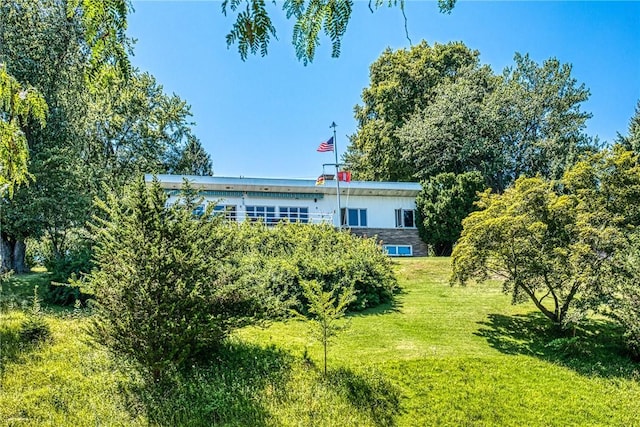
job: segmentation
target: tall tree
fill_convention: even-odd
[[[2,22],[0,29],[0,62],[4,62],[8,71],[18,81],[35,88],[41,93],[49,108],[46,127],[42,128],[38,122],[28,122],[23,127],[31,158],[29,169],[35,180],[34,185],[19,189],[13,201],[4,200],[2,212],[3,217],[2,244],[3,267],[20,271],[24,269],[24,238],[37,236],[58,228],[61,222],[76,223],[77,205],[54,196],[64,188],[71,188],[74,194],[81,194],[85,188],[83,184],[68,186],[69,175],[59,172],[55,165],[63,165],[68,170],[78,170],[80,157],[79,142],[85,137],[87,100],[86,83],[84,77],[86,61],[86,45],[83,40],[83,28],[78,19],[68,19],[64,3],[56,0],[29,1],[25,0],[7,1],[1,0],[0,7]],[[91,197],[81,197],[85,202],[84,210],[88,210]]]
[[[209,176],[213,175],[211,156],[205,150],[198,138],[190,136],[184,146],[175,146],[170,152],[168,158],[168,172],[174,174]]]
[[[402,181],[412,180],[416,171],[413,162],[403,156],[403,150],[397,132],[411,115],[432,103],[437,95],[437,87],[446,82],[454,81],[462,74],[479,67],[479,53],[470,49],[460,42],[430,45],[424,41],[412,48],[394,51],[388,49],[370,66],[370,85],[362,91],[363,105],[355,106],[355,116],[358,123],[358,128],[355,134],[351,136],[345,159],[359,179]]]
[[[18,81],[7,73],[5,64],[0,62],[0,197],[4,196],[6,186],[9,197],[13,197],[13,191],[16,186],[27,182],[29,175],[27,166],[29,157],[27,140],[24,129],[28,124],[30,119],[37,122],[41,127],[45,127],[45,118],[47,111],[47,106],[41,94],[33,87],[22,88]]]
[[[617,142],[622,145],[627,149],[633,151],[637,154],[640,154],[640,100],[638,100],[635,108],[635,112],[634,116],[630,119],[627,136],[624,136],[618,133]]]
[[[489,186],[500,191],[505,187],[503,176],[504,160],[498,127],[499,118],[493,108],[489,108],[489,99],[500,83],[499,78],[494,75],[488,65],[478,68],[463,69],[457,79],[443,82],[436,87],[433,101],[411,115],[396,133],[399,139],[403,157],[411,166],[412,177],[419,179],[426,179],[442,173],[460,174],[473,171],[480,172]]]
[[[581,103],[587,101],[590,94],[584,84],[579,84],[571,74],[571,64],[562,64],[555,58],[547,59],[540,66],[528,56],[516,53],[514,58],[515,66],[506,68],[503,74],[503,83],[494,94],[492,102],[500,118],[500,132],[504,152],[507,157],[506,170],[512,181],[522,175],[531,176],[538,174],[551,179],[560,179],[565,170],[577,160],[581,154],[593,148],[590,140],[584,132],[587,120],[592,115],[581,110]]]

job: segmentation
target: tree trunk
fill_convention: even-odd
[[[434,245],[434,252],[436,256],[451,256],[453,248],[453,243],[449,242],[439,242]]]
[[[13,263],[14,263],[13,267],[15,274],[20,274],[28,272],[28,268],[27,268],[25,260],[26,252],[26,244],[24,240],[17,240],[14,246],[13,255]]]
[[[0,238],[0,272],[4,273],[13,270],[14,264],[13,256],[14,252],[15,242],[3,235]]]

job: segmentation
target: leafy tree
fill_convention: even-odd
[[[483,280],[493,277],[505,278],[504,289],[512,294],[514,303],[529,298],[543,314],[557,324],[563,324],[570,309],[598,309],[608,291],[605,283],[616,273],[619,255],[626,250],[629,231],[640,224],[640,211],[635,201],[640,200],[640,168],[637,158],[620,147],[589,156],[569,169],[561,181],[546,181],[541,178],[521,178],[501,195],[486,192],[481,196],[480,210],[471,214],[464,220],[462,235],[453,252],[452,282],[465,283],[472,278]]]
[[[423,189],[417,197],[416,204],[418,212],[418,228],[421,238],[432,247],[437,256],[450,256],[453,246],[458,239],[462,230],[462,220],[475,210],[474,202],[478,200],[477,194],[485,189],[484,177],[478,172],[467,172],[463,174],[444,173],[437,175],[422,183]]]
[[[86,136],[86,121],[87,98],[84,74],[86,58],[81,26],[79,20],[67,19],[66,11],[63,3],[53,0],[17,0],[12,2],[4,1],[0,2],[3,24],[0,28],[0,62],[4,62],[7,71],[17,80],[38,90],[48,105],[47,126],[43,128],[37,121],[29,121],[21,127],[29,147],[30,160],[29,169],[36,182],[28,187],[19,188],[13,200],[3,200],[2,213],[2,256],[3,268],[10,268],[19,272],[24,270],[25,238],[39,236],[59,229],[60,224],[79,224],[89,208],[91,198],[86,196],[86,185],[80,181],[73,181],[72,177],[82,177],[80,143]],[[50,239],[63,243],[59,234]],[[65,251],[61,246],[57,252]],[[70,199],[79,196],[72,203]]]
[[[91,333],[115,353],[131,357],[147,369],[154,379],[160,379],[169,369],[186,367],[190,363],[209,355],[233,329],[253,322],[267,313],[269,304],[278,302],[267,289],[250,282],[236,282],[228,269],[216,255],[219,251],[221,217],[214,215],[212,205],[199,217],[194,216],[188,204],[178,203],[165,207],[167,197],[156,180],[150,187],[140,178],[120,197],[113,194],[98,205],[104,213],[104,219],[98,219],[93,229],[96,240],[95,258],[97,268],[88,276],[88,283],[94,288],[97,300],[95,323]]]
[[[211,159],[191,131],[190,106],[177,95],[168,96],[150,74],[133,70],[127,79],[113,67],[103,67],[96,76],[91,92],[92,102],[87,116],[93,124],[83,152],[87,163],[94,166],[90,172],[94,183],[109,182],[112,188],[120,188],[136,176],[147,173],[188,173],[211,175]],[[100,193],[101,189],[96,187],[96,192]]]
[[[7,186],[8,193],[11,198],[15,186],[27,182],[29,175],[27,168],[28,160],[28,143],[23,128],[27,126],[28,120],[35,120],[41,127],[45,127],[45,119],[47,112],[47,106],[41,94],[33,87],[24,88],[11,76],[7,73],[5,65],[0,62],[0,196],[5,192],[3,186]]]
[[[617,142],[622,145],[625,149],[633,151],[637,154],[640,154],[640,99],[636,104],[634,116],[630,119],[628,131],[628,136],[623,136],[618,133]]]
[[[333,58],[339,56],[342,38],[346,31],[354,4],[354,0],[288,0],[283,2],[281,8],[287,19],[294,19],[292,40],[297,56],[305,65],[313,60],[316,48],[320,42],[320,32],[324,33],[331,41]],[[81,14],[86,30],[86,37],[92,49],[92,63],[117,62],[124,71],[130,63],[125,52],[129,42],[126,38],[127,15],[131,10],[130,0],[105,0],[98,2],[91,0],[69,0],[68,9],[70,15]],[[226,37],[228,47],[237,42],[239,55],[244,60],[250,54],[260,53],[263,57],[267,54],[269,42],[276,37],[276,29],[271,19],[265,0],[223,0],[222,5],[222,13],[235,15],[235,21]],[[368,5],[371,12],[384,5],[399,7],[404,15],[404,0],[370,0]],[[438,0],[440,11],[444,13],[450,13],[457,0]]]
[[[85,7],[97,7],[94,2],[84,3],[68,15],[67,3],[54,0],[17,0],[12,2],[0,0],[3,22],[0,28],[0,60],[17,80],[35,87],[43,96],[50,108],[46,129],[40,129],[36,122],[30,121],[23,126],[31,158],[29,169],[36,183],[20,190],[13,201],[3,201],[2,257],[3,267],[19,271],[24,270],[25,239],[44,237],[51,245],[49,265],[64,265],[68,254],[86,251],[82,239],[70,238],[83,234],[81,230],[90,214],[92,197],[104,195],[104,184],[112,188],[120,188],[134,176],[143,173],[164,173],[175,168],[171,162],[179,162],[184,170],[190,168],[189,159],[199,162],[197,171],[207,171],[207,155],[193,147],[189,106],[177,96],[167,96],[152,76],[129,68],[126,74],[120,69],[103,62],[98,68],[95,55],[89,55],[88,31],[82,22],[89,12]],[[81,247],[71,247],[77,242]]]
[[[187,143],[182,147],[175,147],[170,152],[168,156],[168,172],[174,174],[188,175],[209,176],[213,175],[212,164],[210,155],[204,149],[199,139],[193,137],[189,137]]]
[[[587,101],[590,94],[584,84],[578,85],[576,79],[571,76],[571,64],[562,64],[555,58],[547,59],[540,66],[528,56],[516,53],[514,58],[515,66],[506,68],[503,74],[503,82],[494,93],[491,102],[496,110],[497,116],[503,118],[499,122],[503,150],[506,157],[506,179],[512,181],[521,176],[534,176],[538,174],[551,179],[560,179],[565,170],[576,161],[582,153],[594,149],[589,139],[584,133],[586,120],[592,115],[581,110],[581,103]]]
[[[407,181],[415,179],[417,170],[413,159],[403,155],[405,151],[397,132],[412,115],[429,105],[436,99],[438,86],[447,82],[453,82],[462,74],[467,75],[479,67],[479,53],[470,49],[460,42],[430,45],[424,41],[412,48],[394,51],[388,49],[370,66],[370,86],[363,90],[362,97],[363,105],[355,106],[355,117],[358,123],[358,128],[355,134],[351,136],[345,159],[359,179],[376,180]]]
[[[608,257],[599,255],[611,253],[613,245],[607,244],[610,239],[606,234],[615,234],[609,229],[602,230],[592,229],[578,218],[577,201],[573,196],[558,194],[553,184],[540,178],[519,178],[513,187],[508,189],[501,195],[486,193],[482,195],[480,203],[481,210],[471,213],[463,222],[463,229],[461,237],[453,251],[453,265],[452,282],[464,284],[473,277],[483,280],[493,277],[504,278],[504,292],[510,292],[514,303],[530,299],[543,314],[556,324],[562,325],[575,297],[580,292],[597,285],[597,278],[601,265]]]
[[[500,118],[490,106],[490,100],[500,81],[486,65],[480,68],[463,69],[456,79],[441,82],[434,90],[435,94],[433,101],[411,115],[396,133],[401,147],[403,158],[412,165],[413,176],[421,180],[443,173],[459,174],[476,170],[481,173],[487,184],[498,191],[502,191],[506,185],[503,178],[503,172],[505,165],[498,124]]]
[[[308,302],[308,319],[312,330],[314,334],[323,346],[323,356],[324,374],[326,377],[327,371],[327,352],[329,343],[332,337],[336,336],[338,332],[345,327],[337,323],[344,315],[350,303],[355,300],[354,292],[353,288],[346,288],[339,292],[335,289],[328,291],[324,291],[323,286],[319,283],[315,281],[304,281],[302,284],[303,294]],[[307,320],[307,317],[297,314]]]
[[[580,104],[588,99],[589,92],[571,76],[571,67],[551,58],[538,65],[526,55],[515,54],[515,67],[505,69],[502,78],[495,77],[488,67],[468,70],[456,79],[442,82],[435,90],[435,99],[412,115],[397,132],[404,156],[413,166],[414,176],[423,179],[444,172],[462,173],[468,171],[480,171],[485,178],[487,185],[500,193],[520,176],[534,176],[538,174],[548,178],[559,179],[567,167],[575,162],[581,153],[593,148],[589,138],[583,133],[589,114],[581,111]]]
[[[634,357],[640,358],[640,233],[637,228],[630,237],[627,245],[616,253],[618,264],[616,269],[607,277],[604,314],[614,319],[624,327],[624,336],[629,350]]]

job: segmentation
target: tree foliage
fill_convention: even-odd
[[[131,357],[145,367],[154,378],[160,378],[169,368],[182,368],[216,348],[230,331],[265,315],[268,305],[275,300],[266,289],[248,282],[233,281],[224,264],[214,255],[220,252],[218,242],[221,217],[213,215],[212,207],[199,217],[192,215],[193,204],[187,199],[166,208],[167,196],[156,181],[149,188],[140,178],[121,198],[113,194],[99,205],[105,216],[97,221],[93,229],[96,241],[96,268],[89,277],[89,284],[94,288],[97,300],[95,324],[92,332],[96,338],[115,352]]]
[[[86,244],[76,236],[82,236],[86,221],[91,214],[93,197],[104,195],[105,187],[120,188],[135,176],[144,173],[163,173],[179,169],[210,173],[210,158],[196,142],[191,127],[189,105],[177,96],[168,96],[151,75],[129,68],[125,71],[113,64],[115,60],[106,50],[103,57],[91,51],[90,46],[110,24],[107,15],[118,14],[117,2],[63,2],[56,0],[0,0],[2,23],[0,27],[0,62],[5,64],[4,70],[24,87],[32,87],[40,93],[49,108],[46,128],[42,128],[37,120],[22,121],[21,128],[29,149],[29,171],[36,181],[27,188],[20,188],[13,200],[4,200],[2,208],[2,268],[23,271],[26,238],[42,239],[52,246],[45,251],[47,265],[63,266],[68,262],[78,264],[67,255],[86,252]],[[86,28],[84,19],[91,16],[106,20],[94,28]],[[104,40],[113,43],[121,37],[111,38],[108,34]],[[30,89],[16,93],[36,93]],[[110,7],[108,11],[98,11],[102,7]],[[127,44],[121,40],[124,53]]]
[[[114,67],[103,67],[96,75],[91,90],[91,103],[88,115],[92,124],[84,151],[87,163],[98,167],[91,171],[93,182],[107,181],[112,188],[121,187],[135,177],[147,173],[176,173],[191,172],[195,175],[211,175],[211,159],[193,134],[190,107],[186,102],[176,95],[168,96],[152,75],[133,69],[127,79]]]
[[[308,302],[307,317],[300,315],[309,321],[313,333],[323,346],[323,356],[324,373],[326,377],[327,371],[327,353],[330,340],[343,328],[338,322],[344,315],[350,303],[355,300],[353,288],[349,288],[343,289],[338,293],[336,289],[328,291],[324,291],[324,286],[315,281],[304,281],[302,284],[303,294]]]
[[[355,117],[358,123],[357,133],[350,137],[350,142],[345,159],[359,179],[374,180],[407,181],[413,179],[416,171],[412,161],[403,156],[403,147],[396,133],[410,116],[433,102],[436,96],[436,88],[444,82],[456,80],[462,71],[477,68],[479,63],[477,51],[473,51],[460,42],[430,45],[424,41],[409,49],[402,49],[395,51],[388,49],[370,66],[370,85],[362,91],[363,105],[355,106]]]
[[[503,74],[503,82],[498,88],[492,101],[496,105],[498,116],[503,118],[500,122],[500,135],[506,159],[506,180],[512,182],[520,176],[534,176],[538,174],[551,179],[559,179],[567,168],[577,161],[581,154],[593,148],[584,132],[587,120],[592,115],[581,110],[581,103],[587,101],[590,94],[584,84],[579,84],[571,75],[571,64],[561,64],[555,57],[538,64],[527,55],[516,53],[514,58],[515,66],[506,68]]]
[[[313,60],[317,46],[320,44],[320,33],[329,38],[332,48],[332,58],[340,55],[342,38],[346,32],[354,5],[354,0],[287,0],[282,3],[282,9],[285,13],[286,19],[294,19],[292,43],[295,49],[297,58],[306,65]],[[272,22],[264,0],[223,0],[222,5],[222,10],[225,15],[230,12],[236,14],[236,20],[227,36],[227,46],[237,43],[239,52],[242,59],[246,59],[248,53],[266,55],[271,38],[276,38],[276,29]],[[404,15],[404,0],[370,0],[368,5],[371,12],[382,6],[399,7]],[[454,8],[456,0],[438,0],[439,7],[441,12],[448,13]]]
[[[634,116],[629,120],[628,132],[626,136],[619,134],[618,133],[617,142],[622,145],[625,149],[633,151],[637,154],[640,154],[640,99],[636,104]]]
[[[45,119],[48,109],[43,97],[34,87],[23,88],[16,79],[9,75],[4,64],[0,62],[0,189],[0,195],[5,192],[2,187],[7,186],[8,194],[12,198],[15,186],[24,183],[28,182],[29,173],[27,168],[29,156],[27,139],[23,128],[28,125],[29,120],[33,120],[43,128],[46,123]]]
[[[409,116],[396,133],[401,147],[403,159],[411,166],[411,174],[418,179],[426,179],[442,173],[460,174],[472,171],[480,172],[485,179],[488,186],[500,191],[505,187],[502,177],[505,164],[500,138],[499,125],[500,118],[494,109],[488,107],[493,94],[500,82],[487,66],[462,69],[455,80],[444,81],[438,84],[432,101]]]
[[[519,177],[540,175],[555,179],[584,152],[593,147],[584,133],[585,122],[591,115],[581,110],[581,103],[587,100],[590,93],[571,76],[571,67],[552,58],[538,65],[526,55],[515,54],[515,66],[505,69],[502,76],[495,76],[489,67],[480,65],[479,54],[460,43],[429,46],[424,42],[410,50],[386,51],[371,67],[370,86],[362,92],[363,105],[354,107],[358,128],[344,157],[359,178],[378,180],[423,180],[441,173],[461,173],[478,170],[484,177],[487,185],[500,193]]]
[[[422,183],[422,190],[416,199],[416,206],[419,213],[418,218],[418,228],[421,238],[432,247],[437,256],[450,256],[455,242],[459,239],[462,228],[461,221],[477,208],[473,205],[478,199],[477,194],[485,189],[484,177],[478,172],[468,172],[461,174],[445,173],[437,175]]]
[[[505,290],[511,293],[515,303],[529,298],[543,314],[557,324],[564,322],[570,309],[597,309],[607,291],[605,284],[615,271],[619,253],[625,249],[629,230],[640,224],[636,200],[640,200],[640,171],[637,158],[618,147],[591,156],[573,166],[560,181],[548,181],[541,178],[519,178],[513,186],[500,195],[486,192],[481,197],[480,210],[471,214],[464,220],[462,235],[453,252],[452,282],[465,283],[472,278],[483,280],[494,277],[503,277]]]

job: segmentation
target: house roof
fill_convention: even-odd
[[[184,179],[187,179],[194,188],[201,190],[253,192],[304,193],[323,195],[336,195],[336,180],[326,180],[324,185],[317,186],[315,180],[299,179],[232,177],[221,177],[174,175],[161,174],[155,176],[163,189],[181,189]],[[395,196],[416,197],[421,189],[421,184],[414,182],[385,182],[363,181],[353,181],[349,182],[340,182],[340,193],[355,196],[362,195]],[[146,174],[145,182],[152,182],[154,175]]]

